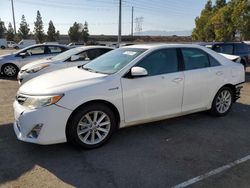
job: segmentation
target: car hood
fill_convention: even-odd
[[[54,94],[63,93],[73,89],[90,85],[103,81],[106,76],[107,78],[107,75],[98,73],[90,72],[77,67],[70,67],[72,68],[68,68],[59,70],[44,74],[40,76],[34,78],[23,84],[19,89],[19,93],[25,94],[28,95],[43,95]]]
[[[48,63],[52,63],[52,60],[48,58],[44,58],[42,59],[38,59],[40,60],[33,61],[25,65],[20,69],[23,70],[24,70],[34,67],[44,64]]]
[[[5,55],[0,55],[0,63],[2,60],[7,61],[5,60],[10,60],[15,59],[15,55],[13,54],[9,54]]]
[[[230,60],[234,60],[238,58],[240,58],[240,56],[231,55],[222,53],[218,53],[221,55],[225,57]]]

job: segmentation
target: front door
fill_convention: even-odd
[[[121,79],[121,83],[123,92],[123,99],[125,118],[125,122],[129,124],[130,123],[142,121],[152,120],[171,115],[176,114],[181,112],[184,78],[183,72],[179,71],[178,61],[177,54],[177,50],[172,48],[160,50],[149,55],[136,65],[134,66],[145,68],[148,72],[148,76],[143,77],[131,78],[125,76]]]

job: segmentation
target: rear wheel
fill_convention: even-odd
[[[100,146],[107,142],[113,133],[114,129],[117,125],[116,121],[115,116],[111,109],[106,106],[102,104],[95,103],[87,106],[83,107],[74,114],[70,120],[67,126],[67,139],[72,143],[76,145],[80,146],[84,148],[95,148]]]
[[[230,87],[224,87],[220,89],[216,95],[213,101],[212,107],[211,109],[211,113],[216,116],[225,116],[230,110],[232,106],[233,102],[233,93]]]
[[[5,46],[1,46],[1,49],[5,49]]]
[[[4,75],[5,76],[9,77],[13,77],[17,76],[18,70],[18,68],[13,64],[7,64],[2,67],[2,71]]]

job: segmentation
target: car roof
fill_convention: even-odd
[[[158,43],[152,43],[150,44],[140,44],[128,46],[127,46],[121,48],[137,48],[146,49],[150,49],[165,48],[163,47],[167,48],[172,47],[178,48],[185,47],[190,47],[201,48],[201,46],[200,45],[192,44],[174,44]]]
[[[29,47],[33,47],[46,46],[55,46],[67,48],[69,49],[69,47],[65,45],[59,44],[35,44],[28,46],[29,49]]]
[[[92,49],[96,49],[100,48],[105,49],[114,49],[114,48],[106,46],[103,46],[99,45],[101,46],[95,45],[93,46],[84,46],[74,47],[76,48],[84,50]]]

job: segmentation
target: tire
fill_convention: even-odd
[[[1,46],[1,49],[5,49],[5,46]]]
[[[93,103],[82,107],[73,114],[68,122],[66,130],[67,140],[73,144],[81,147],[87,149],[91,149],[99,147],[106,143],[111,137],[114,131],[117,126],[117,122],[114,114],[112,110],[107,106],[100,103]]]
[[[9,77],[16,77],[18,73],[19,70],[16,65],[12,64],[5,64],[4,66],[3,64],[2,71],[4,76]]]
[[[16,49],[19,49],[19,47],[17,46],[13,47]]]
[[[228,114],[232,106],[234,100],[233,99],[234,96],[231,88],[229,87],[222,87],[217,93],[213,101],[211,111],[210,109],[211,114],[215,116],[220,117],[224,116]]]

